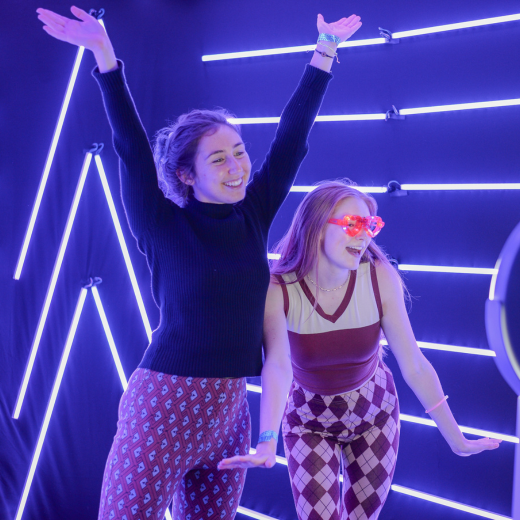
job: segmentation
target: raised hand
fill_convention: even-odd
[[[330,23],[326,23],[322,15],[318,14],[317,26],[319,33],[331,34],[337,36],[343,42],[349,38],[360,28],[362,24],[358,15],[351,15],[350,17],[341,19],[336,22]]]
[[[466,457],[475,454],[481,453],[482,451],[489,450],[497,449],[502,441],[501,440],[486,438],[480,438],[476,440],[472,440],[464,438],[464,442],[463,446],[459,447],[452,447],[453,452],[457,455]]]
[[[59,40],[67,42],[78,46],[82,46],[93,52],[101,72],[105,72],[112,69],[117,68],[117,63],[111,43],[104,29],[101,25],[98,20],[81,9],[73,6],[71,9],[72,14],[80,20],[71,19],[60,15],[52,11],[41,8],[37,9],[38,17],[44,24],[43,29],[50,35]]]

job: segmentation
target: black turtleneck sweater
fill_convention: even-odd
[[[244,200],[235,204],[202,203],[192,197],[184,209],[165,198],[158,184],[151,147],[132,100],[121,64],[117,70],[103,74],[93,71],[100,86],[112,131],[115,149],[120,159],[120,174],[122,197],[128,221],[139,248],[146,256],[151,273],[153,297],[160,310],[160,322],[139,366],[168,374],[197,377],[240,377],[260,375],[262,364],[262,329],[265,301],[269,280],[267,257],[267,241],[270,225],[288,193],[308,149],[307,138],[332,75],[308,65],[296,90],[284,110],[273,142],[260,170],[254,174],[247,188]]]

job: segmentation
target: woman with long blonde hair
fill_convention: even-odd
[[[385,224],[377,214],[377,203],[372,197],[359,191],[348,180],[324,181],[307,195],[298,208],[288,231],[276,248],[281,258],[271,266],[272,281],[267,295],[273,324],[285,320],[288,331],[294,379],[284,414],[282,429],[296,509],[300,519],[377,519],[386,499],[395,468],[399,439],[399,407],[392,374],[382,359],[380,338],[383,331],[405,379],[434,421],[453,451],[461,457],[497,448],[499,441],[492,439],[467,440],[462,434],[450,410],[435,370],[419,350],[411,328],[405,305],[403,282],[383,251],[376,245],[374,238]],[[343,464],[343,493],[340,497],[339,473]]]

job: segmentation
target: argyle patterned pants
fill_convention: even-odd
[[[240,501],[247,470],[238,469],[223,471],[216,470],[218,462],[226,457],[248,454],[250,445],[250,421],[245,378],[233,379],[199,378],[173,376],[145,369],[136,369],[120,401],[117,431],[105,467],[98,520],[161,520],[173,499],[173,519],[200,520],[233,519]]]
[[[399,438],[399,408],[392,373],[381,360],[374,376],[358,389],[339,395],[323,396],[307,391],[294,382],[291,388],[283,419],[282,430],[293,494],[299,520],[377,520],[388,494],[395,469]],[[340,468],[343,464],[343,493],[340,497]]]

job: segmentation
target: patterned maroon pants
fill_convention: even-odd
[[[375,375],[360,388],[343,394],[328,396],[321,396],[308,391],[293,382],[284,416],[282,428],[289,471],[297,513],[300,520],[372,520],[377,519],[387,497],[395,468],[399,438],[399,408],[392,373],[381,361]],[[340,493],[340,468],[343,463],[343,494]]]
[[[162,520],[169,504],[173,500],[173,517],[189,520],[234,519],[244,485],[246,470],[217,471],[217,463],[224,458],[248,453],[250,445],[250,421],[245,378],[233,379],[199,378],[172,376],[145,369],[136,369],[120,401],[118,427],[106,464],[103,482],[98,520]]]

